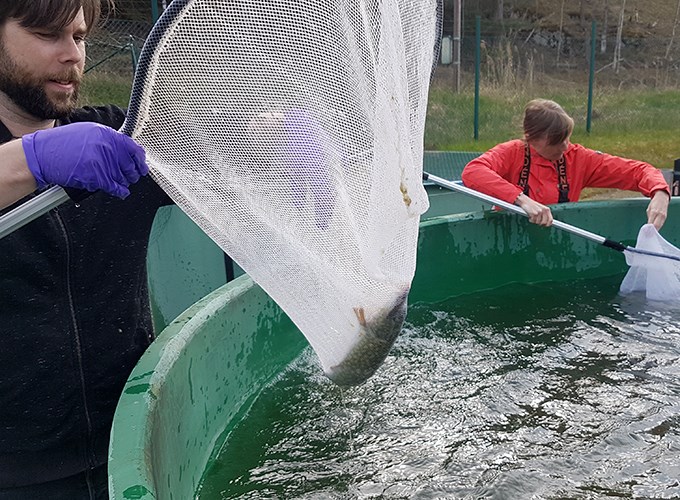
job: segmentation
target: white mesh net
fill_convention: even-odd
[[[635,292],[644,292],[648,299],[660,301],[680,301],[680,262],[668,258],[625,251],[626,263],[631,266],[620,287],[621,294],[629,294]],[[680,258],[680,250],[664,239],[652,224],[645,224],[640,229],[635,249],[648,251],[663,255]]]
[[[152,175],[181,208],[275,300],[303,332],[318,355],[325,373],[340,384],[359,384],[377,369],[399,332],[406,312],[406,299],[414,272],[419,216],[429,207],[421,181],[424,127],[428,87],[438,33],[437,0],[175,0],[147,40],[136,78],[126,130],[146,148]]]

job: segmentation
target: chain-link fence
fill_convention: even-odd
[[[464,90],[474,84],[475,64],[475,51],[479,48],[480,67],[480,84],[485,88],[501,88],[510,89],[514,86],[524,89],[548,84],[581,85],[588,81],[592,45],[590,20],[578,20],[578,31],[582,36],[571,35],[566,28],[544,23],[533,24],[527,20],[508,19],[503,23],[482,20],[479,33],[473,19],[463,22],[460,40],[460,66],[453,59],[454,38],[450,18],[445,22],[442,62],[435,75],[435,83],[442,85],[448,85],[455,91]],[[632,11],[619,37],[613,18],[606,27],[599,21],[595,35],[595,71],[598,84],[623,88],[642,85],[647,88],[680,87],[680,26],[677,37],[657,37],[647,36],[650,27],[635,19],[636,12]],[[117,0],[116,9],[89,41],[87,69],[122,75],[130,73],[137,56],[152,25],[153,18],[162,12],[167,3],[162,0],[143,2],[136,0]]]
[[[103,72],[119,76],[128,76],[132,77],[140,51],[152,25],[150,21],[138,21],[113,18],[108,18],[88,41],[86,72],[96,71]]]
[[[473,2],[462,0],[443,0],[445,4],[444,17],[444,36],[450,40],[449,47],[460,38],[461,65],[464,71],[472,69],[478,36],[480,41],[482,64],[487,63],[491,82],[505,84],[504,78],[513,73],[529,77],[533,74],[555,74],[569,81],[578,81],[579,75],[587,74],[593,50],[599,78],[615,85],[677,85],[680,59],[680,1],[672,0],[477,0]]]
[[[481,16],[463,18],[460,40],[460,65],[454,61],[456,44],[450,10],[445,12],[444,35],[440,64],[434,74],[430,113],[428,117],[426,147],[433,149],[455,147],[462,143],[470,143],[476,126],[480,139],[516,136],[520,128],[518,121],[522,108],[528,99],[539,97],[553,98],[562,103],[581,126],[585,125],[590,85],[594,88],[592,116],[596,120],[592,127],[621,126],[630,121],[631,114],[645,112],[625,101],[630,92],[664,92],[680,88],[680,26],[674,30],[675,1],[664,5],[665,11],[656,11],[655,18],[637,16],[637,9],[631,7],[623,20],[615,15],[620,5],[608,1],[611,14],[607,23],[603,24],[599,2],[583,0],[579,2],[552,2],[558,10],[560,4],[572,9],[533,19],[527,14],[509,16],[500,23]],[[89,41],[87,71],[131,83],[136,59],[157,15],[161,14],[165,6],[162,0],[156,3],[131,0],[117,0],[115,11]],[[506,7],[511,4],[516,12],[529,12],[529,7],[550,3],[545,0],[505,0]],[[488,101],[502,101],[512,104],[510,112],[492,107]],[[474,109],[476,83],[482,99],[481,109]],[[671,114],[670,104],[680,113],[680,98],[672,103],[662,103]],[[650,111],[648,122],[650,128],[658,125],[656,116]],[[578,12],[577,5],[590,5],[591,14]],[[480,8],[481,4],[462,1],[465,9]],[[628,5],[637,5],[635,0],[629,0]],[[516,10],[524,4],[527,10]]]
[[[138,56],[146,38],[152,27],[153,23],[166,7],[170,0],[116,0],[114,11],[104,12],[102,23],[93,33],[88,42],[86,71],[114,75],[118,77],[132,77]]]
[[[430,130],[442,126],[441,138],[431,138],[430,147],[437,147],[443,143],[452,146],[470,141],[476,129],[478,139],[499,138],[494,132],[502,130],[505,137],[517,136],[521,131],[520,114],[528,99],[540,97],[558,100],[574,117],[579,127],[601,128],[607,126],[625,127],[628,122],[640,124],[631,120],[634,114],[649,113],[649,118],[642,122],[651,129],[662,125],[654,117],[663,113],[664,103],[659,103],[662,111],[652,109],[648,103],[636,102],[636,94],[667,94],[680,90],[680,41],[667,37],[653,37],[622,39],[617,49],[615,40],[609,40],[605,47],[600,37],[595,39],[595,51],[591,45],[591,37],[565,37],[560,41],[556,34],[537,31],[502,36],[482,32],[480,36],[464,36],[461,41],[461,60],[459,68],[445,51],[441,60],[449,64],[439,64],[434,75],[432,96],[437,101],[458,102],[446,113],[458,112],[459,118],[441,116],[430,123]],[[493,103],[502,101],[513,104],[514,115],[506,116]],[[680,112],[676,98],[666,103],[665,115]],[[474,115],[475,95],[481,102],[481,109]],[[445,50],[453,44],[442,43]],[[476,83],[480,92],[474,94]]]
[[[521,133],[521,111],[530,98],[543,97],[558,100],[575,117],[579,131],[592,125],[593,132],[606,128],[643,127],[641,133],[674,126],[672,116],[680,112],[676,95],[680,95],[680,2],[676,0],[477,0],[445,0],[444,36],[440,64],[434,74],[431,113],[428,117],[429,147],[455,147],[461,143],[470,144],[475,128],[480,140],[516,137]],[[462,10],[460,18],[454,13],[456,9]],[[515,111],[505,113],[508,106]],[[475,98],[478,108],[473,110]]]
[[[528,35],[521,33],[506,35],[482,33],[480,37],[466,36],[461,39],[461,60],[460,65],[462,85],[470,85],[474,80],[476,62],[475,51],[478,50],[480,81],[481,86],[507,88],[517,85],[527,86],[562,83],[568,86],[587,83],[590,75],[592,47],[590,38],[565,37],[555,33],[532,32]],[[680,87],[680,41],[667,37],[648,37],[632,39],[622,39],[618,48],[615,40],[604,44],[601,39],[595,39],[594,75],[599,85],[612,86],[618,89],[636,87],[664,89]],[[446,50],[442,54],[442,62],[435,78],[442,84],[449,82],[453,90],[457,90],[456,65]],[[442,48],[446,49],[454,45],[446,36]]]

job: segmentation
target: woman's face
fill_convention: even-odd
[[[550,161],[556,161],[560,159],[565,151],[568,149],[570,142],[570,135],[563,141],[556,144],[549,144],[547,138],[534,139],[528,142],[534,148],[539,155]]]

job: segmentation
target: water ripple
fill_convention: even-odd
[[[409,313],[409,326],[378,373],[364,385],[343,392],[322,377],[310,351],[258,400],[247,419],[231,436],[209,473],[200,498],[402,499],[653,499],[680,498],[680,310],[670,304],[649,304],[639,297],[618,297],[610,281],[546,285],[520,285],[460,298],[435,307],[415,305]]]

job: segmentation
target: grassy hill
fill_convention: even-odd
[[[597,21],[599,26],[604,26],[606,20],[608,35],[615,37],[624,0],[555,0],[504,0],[504,16],[502,20],[498,19],[497,10],[498,0],[481,0],[477,2],[465,2],[463,15],[468,29],[472,29],[474,16],[480,15],[487,27],[503,30],[546,30],[555,32],[560,30],[560,24],[565,34],[575,37],[589,36],[591,19]],[[678,5],[677,0],[625,0],[623,34],[624,38],[664,38],[672,36]],[[449,29],[453,18],[453,4],[449,0],[446,5],[445,19]]]
[[[585,74],[590,57],[591,24],[593,19],[597,22],[596,44],[596,67],[608,77],[604,69],[614,61],[618,27],[620,23],[622,7],[625,3],[621,37],[622,43],[617,74],[634,69],[643,73],[637,80],[649,79],[655,71],[680,70],[680,28],[678,24],[678,0],[504,0],[504,15],[500,20],[496,11],[499,0],[480,0],[476,2],[464,2],[463,15],[463,63],[472,64],[474,56],[475,18],[481,16],[483,50],[496,48],[505,43],[506,54],[495,54],[497,62],[513,57],[516,65],[532,64],[543,72],[569,72]],[[453,0],[446,0],[444,32],[449,35],[453,33]],[[621,78],[612,78],[613,85],[632,77],[624,74]],[[676,75],[671,84],[676,85],[680,80]]]

